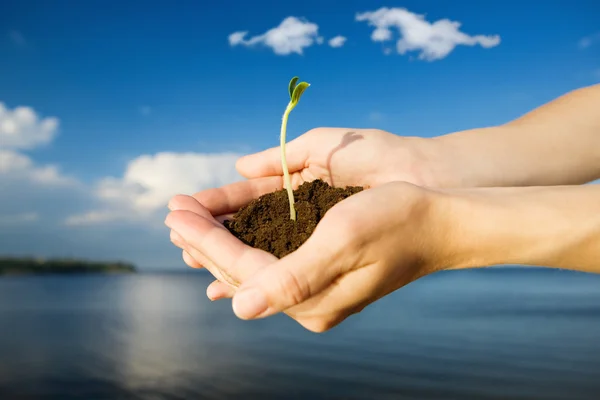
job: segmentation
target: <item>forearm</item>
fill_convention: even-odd
[[[447,268],[456,269],[504,264],[536,265],[600,273],[600,185],[517,188],[489,188],[450,191],[444,195],[444,211],[450,224],[448,229],[453,233],[448,244],[449,253]]]
[[[525,186],[569,185],[586,183],[600,178],[600,84],[576,90],[540,107],[517,119],[502,126],[464,131],[450,134],[431,139],[425,151],[432,169],[431,174],[434,178],[432,184],[441,187]]]

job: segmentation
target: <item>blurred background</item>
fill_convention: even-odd
[[[163,224],[168,199],[176,193],[190,193],[239,180],[233,164],[240,155],[278,145],[280,118],[288,100],[287,83],[294,74],[312,84],[288,122],[288,141],[317,126],[374,127],[402,135],[430,137],[460,130],[504,123],[572,89],[600,82],[600,4],[596,1],[327,1],[190,1],[4,0],[0,2],[0,257],[25,258],[25,264],[0,259],[0,399],[95,399],[284,398],[505,399],[592,399],[600,388],[600,277],[572,272],[508,266],[485,270],[435,274],[413,283],[324,334],[312,334],[284,316],[247,323],[234,318],[229,300],[211,304],[204,294],[211,277],[203,271],[190,271],[183,263]],[[401,33],[424,27],[436,29],[443,40],[429,41]],[[81,262],[42,263],[53,258],[85,260]],[[71,274],[38,274],[63,269]]]

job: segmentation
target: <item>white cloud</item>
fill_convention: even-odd
[[[44,137],[34,128],[43,122],[32,123],[34,111],[24,106],[25,113],[2,109],[3,120],[17,121],[17,129],[3,127],[3,134],[0,138],[0,254],[70,257],[79,257],[95,259],[117,259],[131,261],[142,267],[155,267],[184,266],[180,260],[180,252],[168,241],[168,230],[163,224],[169,198],[177,193],[189,194],[242,179],[234,169],[238,154],[232,153],[207,154],[193,153],[160,153],[136,157],[126,167],[121,176],[100,178],[95,184],[86,184],[64,174],[57,165],[38,163],[24,150],[47,143],[55,137],[54,132]],[[7,131],[11,133],[10,142],[4,138]]]
[[[260,44],[272,48],[276,55],[288,55],[294,53],[302,55],[305,48],[307,48],[317,43],[321,44],[323,40],[318,33],[319,25],[291,16],[284,19],[279,26],[273,28],[262,34],[246,39],[248,31],[240,31],[232,33],[228,37],[229,44],[232,46],[242,45],[248,47],[252,47]]]
[[[41,119],[32,108],[23,106],[17,107],[12,110],[6,108],[5,104],[0,101],[0,177],[4,181],[13,180],[20,180],[43,185],[65,186],[79,184],[76,180],[62,174],[58,166],[54,165],[38,165],[28,156],[21,152],[47,144],[53,140],[57,133],[59,122],[57,118],[53,117]]]
[[[432,61],[442,59],[452,52],[458,45],[474,46],[479,45],[485,48],[490,48],[496,46],[500,43],[500,37],[496,35],[477,35],[471,36],[459,30],[461,23],[447,19],[441,19],[432,23],[427,21],[424,15],[415,14],[403,8],[388,8],[384,7],[375,11],[356,14],[356,21],[366,22],[375,28],[371,35],[372,41],[383,42],[393,40],[392,28],[396,28],[400,34],[396,44],[396,49],[398,53],[403,55],[411,51],[419,51],[418,59]]]
[[[17,45],[18,46],[24,46],[28,43],[27,42],[23,34],[17,30],[13,30],[9,32],[9,37],[13,43]]]
[[[30,149],[51,142],[57,133],[59,124],[59,119],[52,117],[41,119],[32,108],[23,106],[17,107],[12,110],[6,108],[5,104],[0,102],[0,148]]]
[[[331,47],[336,48],[342,47],[347,40],[347,38],[343,36],[339,35],[330,39],[329,42],[328,42]]]
[[[12,150],[5,150],[0,148],[0,178],[15,180],[24,180],[38,184],[63,186],[76,185],[77,181],[74,179],[63,175],[57,166],[53,165],[49,165],[37,166],[28,156]]]
[[[105,178],[98,182],[94,191],[95,196],[103,203],[102,208],[69,217],[66,222],[69,225],[86,225],[121,220],[134,220],[145,219],[152,223],[153,213],[165,210],[169,199],[179,193],[192,194],[200,190],[220,186],[242,179],[235,169],[235,162],[240,155],[232,153],[205,154],[197,153],[158,153],[154,155],[144,155],[136,158],[129,163],[123,177],[118,178],[110,177]]]
[[[241,31],[239,32],[235,32],[229,35],[228,37],[229,45],[234,46],[245,43],[244,42],[244,38],[247,34],[249,32],[245,31]]]
[[[31,158],[17,150],[26,150],[50,143],[56,135],[59,123],[58,119],[53,117],[41,119],[32,108],[23,106],[17,107],[12,110],[6,108],[5,104],[0,102],[0,177],[4,180],[23,180],[39,184],[50,185],[72,185],[77,183],[74,179],[62,175],[58,167],[54,165],[36,165]]]
[[[598,32],[582,38],[581,38],[578,43],[579,48],[584,49],[588,48],[595,44],[600,42],[600,32]]]
[[[78,197],[81,186],[78,181],[62,174],[57,165],[38,165],[28,156],[22,153],[20,149],[28,149],[50,142],[55,135],[59,120],[52,118],[40,121],[34,111],[28,107],[19,107],[12,111],[8,110],[0,102],[0,185],[1,189],[0,204],[0,253],[20,253],[31,254],[41,247],[50,246],[46,250],[53,250],[52,238],[56,238],[56,234],[46,222],[50,221]],[[40,215],[45,217],[44,223],[40,223]]]

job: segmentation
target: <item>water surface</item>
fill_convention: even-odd
[[[91,275],[7,277],[0,279],[0,399],[210,399],[247,398],[442,399],[598,399],[600,395],[600,276],[545,269],[488,269],[435,274],[412,284],[377,303],[326,334],[310,333],[284,315],[253,322],[236,320],[229,300],[212,303],[204,296],[210,278],[202,273],[143,274],[114,276]]]

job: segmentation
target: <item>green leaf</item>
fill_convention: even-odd
[[[298,103],[298,102],[304,91],[311,85],[306,82],[301,82],[294,88],[291,100],[294,104]]]
[[[289,83],[289,94],[291,100],[292,98],[294,89],[295,89],[297,81],[299,80],[299,77],[295,76],[296,77],[293,77]]]

